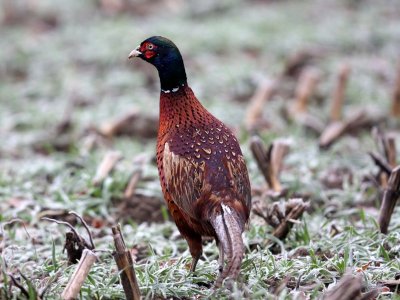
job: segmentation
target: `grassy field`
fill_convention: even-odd
[[[396,285],[381,290],[387,280],[397,280],[400,273],[400,211],[395,209],[387,235],[381,234],[376,221],[383,190],[370,179],[379,171],[367,154],[377,148],[369,129],[345,136],[326,150],[319,150],[317,136],[295,122],[284,120],[281,110],[293,101],[293,78],[287,96],[277,95],[263,108],[263,116],[270,126],[259,133],[266,145],[276,138],[287,138],[291,146],[280,179],[288,193],[281,197],[261,196],[255,192],[254,200],[268,204],[298,196],[309,202],[311,206],[285,239],[272,248],[265,245],[274,229],[253,216],[244,238],[247,249],[238,283],[231,291],[224,289],[214,291],[211,287],[217,275],[217,249],[214,243],[205,243],[203,258],[194,274],[189,274],[190,254],[174,223],[169,221],[164,207],[159,208],[158,222],[138,222],[150,218],[146,215],[132,216],[124,210],[124,190],[139,159],[144,160],[143,175],[135,194],[136,203],[150,199],[162,205],[162,196],[154,161],[155,137],[146,138],[136,135],[107,138],[96,135],[93,130],[135,108],[144,116],[157,117],[159,86],[156,71],[144,62],[127,60],[128,53],[149,35],[162,35],[170,38],[179,46],[184,58],[190,85],[204,105],[215,115],[237,131],[246,157],[253,189],[265,190],[265,182],[249,150],[250,136],[243,124],[249,100],[261,80],[280,76],[288,57],[301,50],[312,49],[318,53],[311,63],[322,76],[308,110],[324,124],[329,119],[330,99],[339,68],[345,62],[352,68],[345,96],[344,116],[351,116],[361,107],[386,116],[380,124],[382,129],[393,134],[399,144],[399,121],[389,117],[392,93],[400,52],[400,5],[394,0],[379,4],[375,0],[257,1],[189,1],[71,1],[3,1],[0,47],[0,299],[20,299],[24,295],[9,279],[12,274],[32,294],[47,287],[45,299],[58,299],[75,268],[67,265],[67,256],[63,251],[66,227],[42,220],[46,216],[72,222],[80,233],[85,229],[67,214],[72,210],[83,216],[90,226],[99,258],[92,268],[80,294],[81,299],[125,299],[117,268],[111,255],[113,246],[110,226],[120,221],[127,244],[136,256],[136,270],[142,295],[149,299],[247,298],[256,299],[316,299],[338,282],[348,268],[354,274],[363,274],[363,293],[380,287],[379,299],[400,299]],[[92,184],[98,165],[109,150],[119,151],[122,156],[115,169],[100,186]],[[333,187],[326,184],[326,178],[338,170],[346,170],[339,177],[340,184]],[[127,8],[110,7],[111,3],[129,3]],[[68,120],[69,128],[59,128],[63,120]],[[5,10],[7,3],[13,3],[12,10]]]

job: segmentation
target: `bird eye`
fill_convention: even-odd
[[[152,50],[154,48],[153,44],[148,44],[147,47],[148,50]]]

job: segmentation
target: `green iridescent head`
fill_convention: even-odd
[[[158,69],[162,90],[169,90],[180,86],[186,83],[187,81],[183,60],[179,50],[175,44],[167,38],[159,36],[154,36],[145,40],[135,49],[129,54],[129,58],[135,57],[139,57],[142,59],[155,66]]]

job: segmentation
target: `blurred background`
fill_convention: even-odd
[[[63,241],[58,229],[39,224],[40,217],[47,216],[71,221],[66,212],[73,210],[84,216],[95,229],[98,245],[108,245],[103,228],[119,219],[127,223],[128,240],[152,241],[155,254],[176,255],[186,249],[183,241],[178,250],[168,242],[170,234],[177,236],[176,228],[168,222],[162,226],[165,236],[156,241],[159,225],[143,225],[149,235],[140,237],[137,228],[142,221],[161,222],[168,219],[163,203],[154,160],[158,115],[159,82],[156,69],[140,60],[127,60],[128,53],[148,37],[159,34],[173,40],[183,55],[189,83],[197,96],[211,112],[236,131],[248,162],[253,188],[261,190],[266,186],[248,147],[249,137],[256,131],[266,144],[279,137],[288,139],[291,147],[281,181],[292,194],[307,194],[314,206],[324,210],[333,205],[334,209],[349,209],[367,202],[376,210],[378,190],[361,188],[360,181],[376,167],[365,153],[375,147],[370,131],[371,125],[380,125],[398,140],[399,112],[394,112],[395,93],[400,69],[400,4],[395,0],[380,2],[372,0],[285,0],[277,1],[245,0],[198,1],[170,0],[0,0],[0,222],[19,217],[32,227],[30,233],[37,238],[37,242],[46,245],[51,235],[60,254]],[[331,120],[331,100],[342,72],[347,73],[342,118],[348,120],[362,109],[368,112],[368,119],[355,134],[346,135],[326,151],[319,150],[318,137]],[[304,69],[311,70],[312,91],[307,94],[307,108],[296,110],[301,93],[301,82],[307,81]],[[110,150],[115,152],[117,163],[112,174],[99,175],[99,165]],[[326,172],[336,175],[346,188],[332,192],[321,177]],[[131,176],[140,168],[141,180],[128,198],[124,192]],[[18,233],[0,248],[24,243],[24,232]],[[310,219],[310,231],[318,232],[321,219]],[[270,95],[264,89],[268,82],[276,82],[276,91]],[[29,245],[20,264],[32,260]],[[348,170],[338,175],[329,169],[344,169]],[[310,119],[298,118],[306,111]],[[343,173],[348,180],[343,184]]]
[[[244,116],[243,110],[259,81],[265,77],[275,77],[283,70],[288,58],[299,51],[310,53],[316,65],[325,74],[318,89],[328,93],[334,81],[335,73],[342,63],[349,63],[354,71],[347,92],[346,105],[378,104],[380,108],[390,108],[390,85],[394,82],[400,42],[399,13],[400,7],[394,0],[378,6],[374,1],[351,0],[335,1],[201,1],[160,0],[156,1],[113,0],[82,1],[2,0],[1,23],[1,62],[0,67],[1,133],[7,135],[1,146],[3,156],[22,154],[26,145],[34,140],[34,135],[60,122],[67,112],[73,109],[73,125],[80,129],[96,125],[135,106],[146,114],[157,115],[159,86],[157,74],[150,66],[138,61],[127,61],[127,53],[144,39],[152,35],[163,35],[173,40],[180,48],[185,60],[189,81],[200,99],[219,117],[233,125],[240,123]],[[265,106],[266,119],[272,118],[276,111]]]
[[[277,78],[287,71],[292,58],[300,55],[300,68],[310,64],[316,67],[320,77],[311,109],[323,120],[329,116],[329,98],[336,81],[336,75],[344,63],[351,68],[351,75],[346,90],[345,113],[352,114],[354,107],[367,106],[386,112],[391,109],[391,96],[396,77],[400,40],[400,5],[394,0],[381,5],[366,0],[320,1],[242,1],[235,0],[205,1],[156,0],[152,1],[118,0],[77,1],[15,0],[1,0],[0,102],[0,133],[3,137],[0,147],[0,161],[3,170],[22,170],[48,167],[62,163],[58,154],[79,155],[86,149],[83,145],[99,142],[91,134],[95,129],[133,109],[146,116],[134,135],[111,141],[113,147],[122,150],[127,157],[154,148],[154,141],[146,138],[155,136],[159,88],[157,72],[151,66],[141,61],[127,61],[127,54],[144,39],[153,35],[163,35],[173,40],[181,50],[186,65],[189,81],[199,99],[219,118],[238,129],[244,124],[245,112],[251,97],[261,82],[267,78]],[[287,124],[279,113],[283,107],[295,97],[295,87],[299,74],[295,68],[291,78],[285,80],[285,93],[276,95],[269,104],[262,107],[265,124],[274,135],[290,135]]]

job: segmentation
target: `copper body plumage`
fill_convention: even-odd
[[[171,82],[171,89],[163,91],[163,86],[168,87],[161,74],[163,70],[158,67],[158,63],[148,59],[147,48],[156,49],[154,56],[159,55],[172,64],[170,68],[183,65],[183,61],[171,62],[171,54],[166,55],[172,47],[181,56],[175,45],[167,39],[159,37],[153,37],[143,42],[135,51],[145,60],[155,65],[159,71],[161,82],[159,130],[157,144],[157,164],[163,193],[170,213],[182,235],[187,241],[193,259],[191,270],[194,271],[198,260],[202,254],[202,236],[210,236],[214,237],[219,248],[220,274],[215,285],[219,286],[225,278],[236,279],[240,271],[240,267],[244,252],[242,233],[249,216],[251,205],[250,185],[246,165],[238,141],[229,128],[216,118],[204,108],[186,82],[186,75],[178,74]]]

